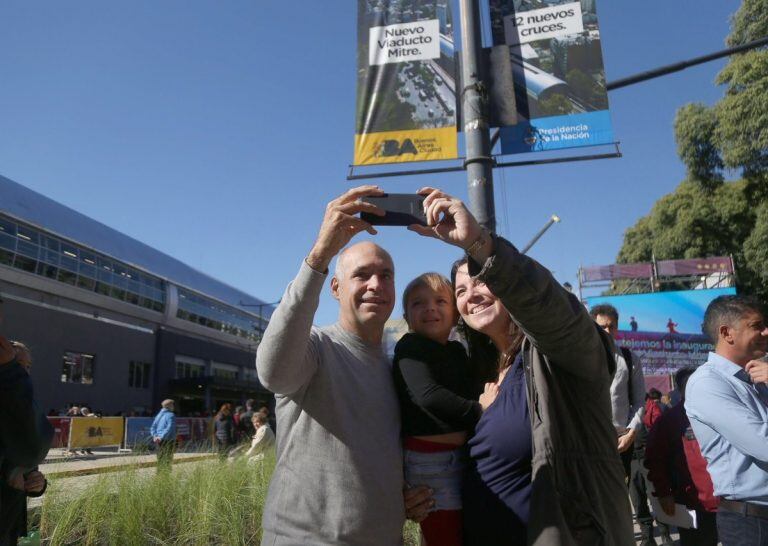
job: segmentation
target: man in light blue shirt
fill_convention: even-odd
[[[715,345],[715,352],[710,354],[707,362],[694,373],[687,384],[685,408],[712,478],[715,494],[722,498],[717,517],[718,532],[723,546],[749,545],[753,546],[768,545],[768,384],[768,363],[762,360],[768,350],[768,331],[762,306],[755,298],[741,296],[721,296],[712,301],[705,314],[703,329]]]
[[[176,439],[176,418],[174,413],[175,405],[174,400],[166,399],[161,404],[162,408],[154,419],[150,429],[150,433],[157,450],[157,468],[158,472],[169,470],[172,463]]]

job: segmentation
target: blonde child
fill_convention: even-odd
[[[473,383],[465,348],[458,341],[448,341],[458,318],[451,282],[438,273],[424,273],[409,283],[403,294],[404,315],[410,331],[396,344],[393,369],[401,410],[405,474],[408,486],[426,485],[433,489],[435,504],[430,515],[420,524],[428,545],[461,546],[461,482],[466,456],[464,446],[482,412],[482,407],[476,400],[478,393],[473,392]]]

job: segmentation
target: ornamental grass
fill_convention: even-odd
[[[172,471],[157,473],[154,468],[132,468],[99,476],[83,488],[72,487],[72,478],[64,482],[51,481],[40,510],[31,523],[38,525],[42,544],[59,546],[80,545],[90,546],[113,545],[138,546],[153,545],[206,546],[214,544],[229,545],[258,545],[261,537],[261,517],[270,477],[274,468],[274,457],[254,463],[241,459],[224,463],[216,459],[174,465]],[[406,546],[420,545],[418,527],[409,523],[404,528],[404,542]]]

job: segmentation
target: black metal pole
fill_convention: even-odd
[[[487,112],[487,95],[481,72],[482,37],[480,27],[479,0],[460,0],[461,37],[462,41],[461,61],[462,71],[462,106],[466,151],[465,167],[467,171],[469,204],[472,212],[480,224],[490,231],[495,231],[496,226],[492,171],[493,167]]]
[[[757,48],[768,44],[768,36],[739,46],[737,46],[688,60],[668,65],[652,70],[639,73],[622,79],[607,83],[606,88],[610,91],[676,72],[684,70],[684,69],[734,54]]]

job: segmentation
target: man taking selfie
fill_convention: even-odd
[[[378,207],[359,201],[362,197],[383,194],[377,187],[364,186],[349,191],[329,204],[315,243],[272,316],[257,354],[257,371],[262,384],[277,395],[277,465],[269,489],[263,517],[263,545],[347,544],[390,545],[401,543],[404,514],[399,412],[389,361],[382,347],[383,328],[395,304],[394,266],[388,252],[373,243],[363,242],[350,246],[339,255],[330,286],[334,298],[340,303],[338,323],[321,329],[312,325],[330,262],[355,235],[363,231],[376,233],[372,226],[354,215],[363,211],[380,215]]]

